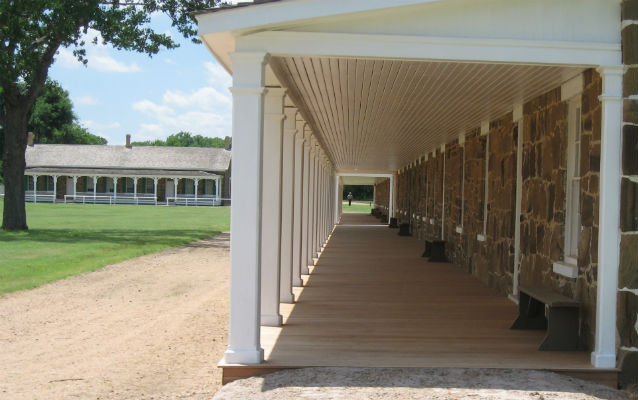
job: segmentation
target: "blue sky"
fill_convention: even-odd
[[[182,130],[211,137],[223,137],[231,134],[231,96],[228,89],[231,85],[231,78],[202,44],[196,45],[185,39],[176,31],[171,29],[168,18],[160,16],[153,18],[152,25],[156,31],[170,34],[182,46],[173,50],[163,50],[151,58],[134,52],[120,51],[101,44],[87,46],[88,66],[84,66],[75,59],[71,49],[61,49],[48,76],[60,83],[69,93],[80,123],[92,133],[106,138],[111,145],[124,144],[126,133],[132,134],[134,140],[149,140],[166,137]],[[90,37],[96,36],[96,32],[88,32]]]

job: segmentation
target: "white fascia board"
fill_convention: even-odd
[[[308,22],[322,18],[340,15],[380,10],[397,7],[439,2],[447,0],[348,0],[290,0],[268,3],[256,4],[245,7],[240,7],[195,15],[198,25],[198,30],[200,37],[207,34],[227,31],[258,30],[275,25]]]
[[[274,55],[287,56],[321,56],[387,59],[432,60],[466,62],[510,63],[537,65],[564,65],[588,67],[601,65],[606,66],[622,65],[620,44],[612,43],[563,42],[553,41],[453,38],[394,35],[286,31],[264,31],[236,38],[237,51],[266,51]]]

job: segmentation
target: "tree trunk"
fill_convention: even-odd
[[[3,124],[4,132],[3,174],[5,189],[5,195],[2,228],[4,230],[28,230],[26,218],[25,201],[24,173],[26,165],[25,158],[25,153],[27,141],[27,135],[28,107],[17,105],[5,104],[5,112]]]

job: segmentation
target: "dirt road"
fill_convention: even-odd
[[[0,296],[0,399],[48,399],[69,398],[92,399],[176,399],[210,399],[220,385],[222,373],[215,367],[225,349],[228,312],[228,257],[229,235],[224,233],[216,238],[111,265],[101,270],[49,284],[37,289]]]

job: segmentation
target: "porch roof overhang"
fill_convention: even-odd
[[[232,74],[233,53],[262,53],[270,56],[265,78],[265,86],[285,86],[289,97],[317,137],[338,172],[389,173],[417,160],[468,131],[505,115],[535,97],[561,85],[590,67],[621,65],[619,3],[593,0],[539,1],[410,0],[388,1],[285,0],[197,15],[200,37],[223,66]]]
[[[214,179],[221,176],[212,172],[202,171],[178,170],[128,169],[94,168],[81,168],[41,167],[33,167],[25,169],[25,175],[46,175],[69,176],[86,176],[109,177],[136,177],[143,178],[148,177],[152,178],[156,177],[167,178],[185,178]]]

